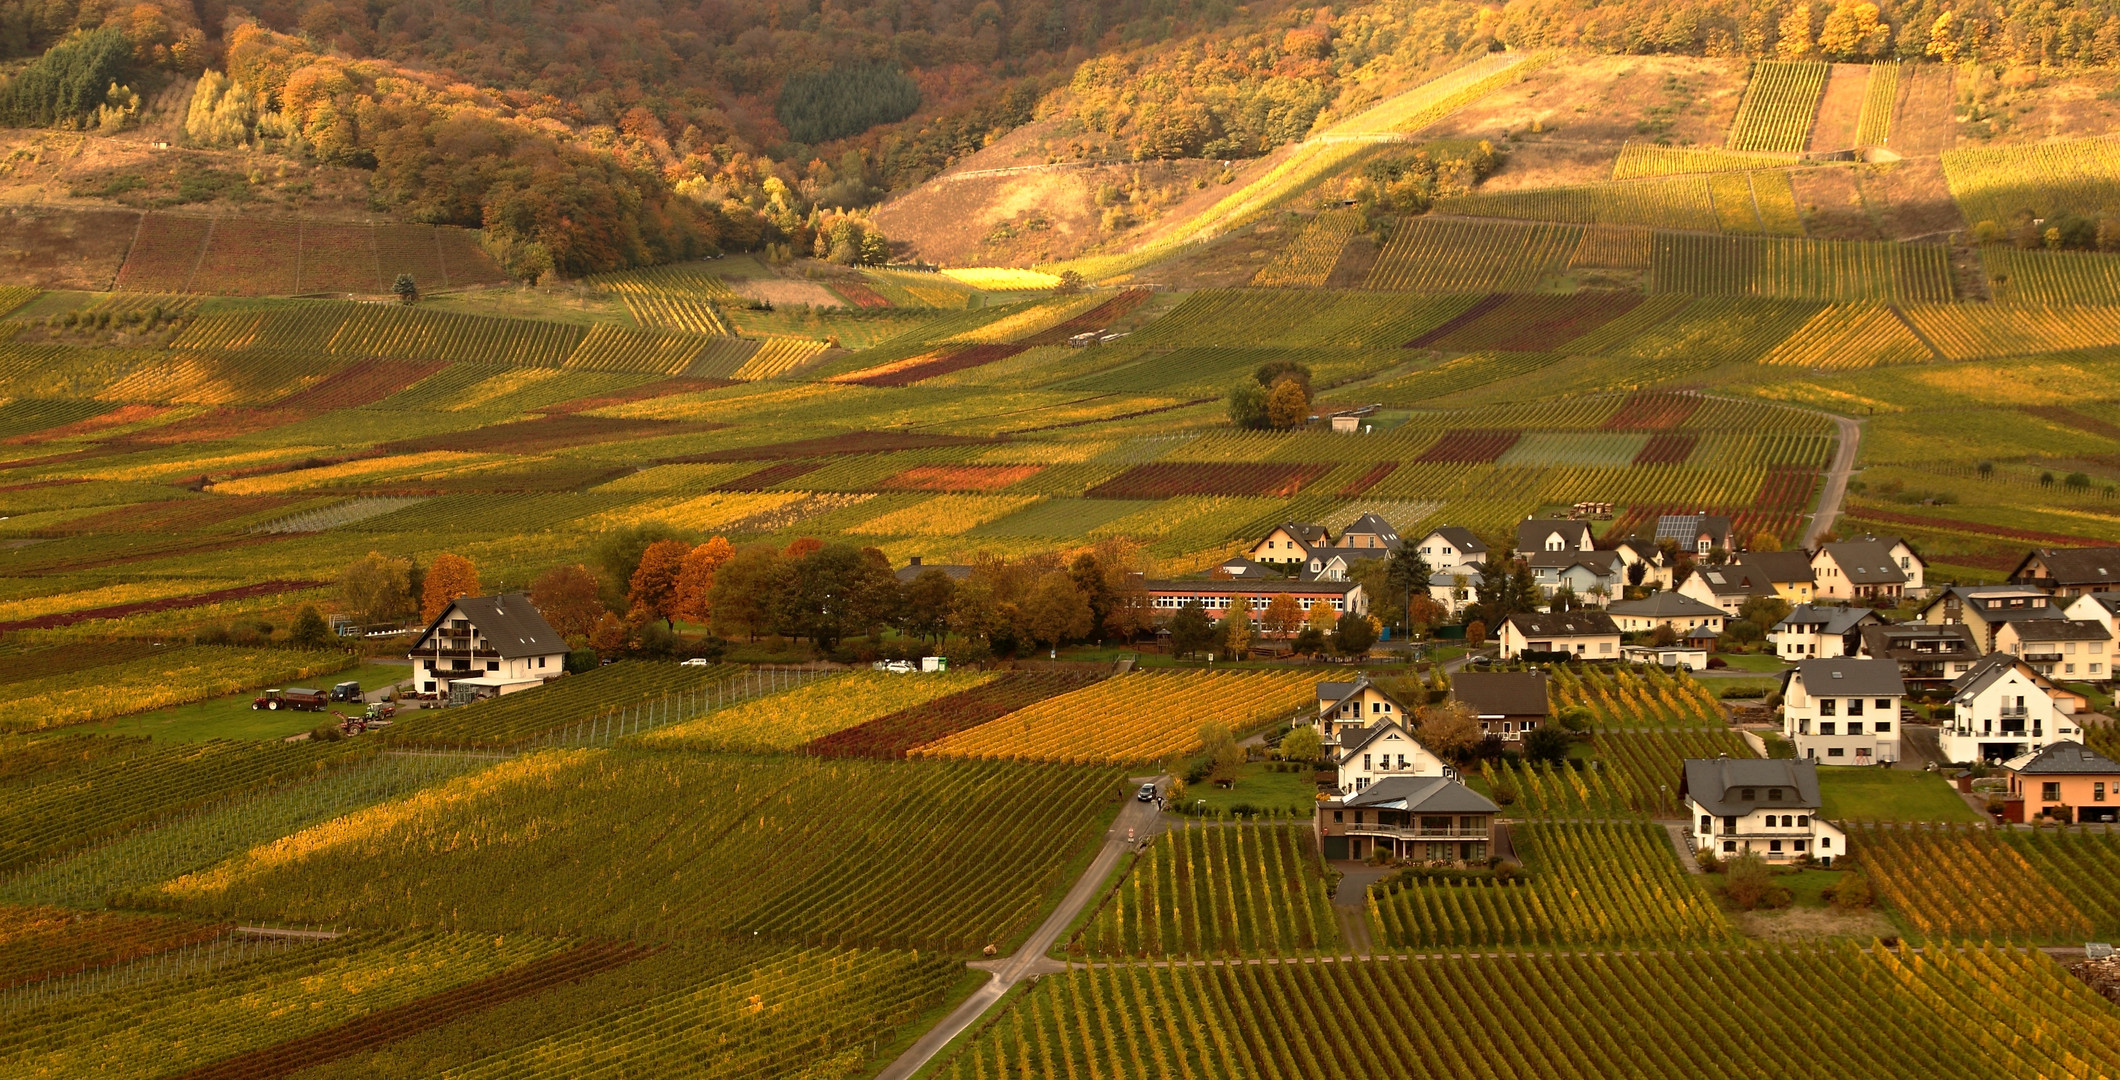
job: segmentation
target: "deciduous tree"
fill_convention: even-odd
[[[758,634],[771,629],[774,604],[772,590],[783,560],[780,551],[771,545],[752,545],[740,549],[718,569],[709,595],[715,633],[725,636],[741,635],[747,640],[754,640]]]
[[[411,589],[411,563],[409,559],[385,556],[372,550],[368,555],[347,565],[339,575],[339,606],[344,613],[362,623],[392,623],[414,613],[416,606]]]
[[[711,592],[716,572],[735,555],[735,547],[723,537],[716,536],[686,552],[677,577],[672,610],[676,617],[692,623],[706,625],[711,622],[712,612]]]
[[[681,540],[670,539],[653,542],[643,551],[640,561],[628,579],[628,619],[636,623],[659,620],[674,626],[677,585],[686,558],[693,546]]]
[[[437,556],[426,571],[423,584],[421,615],[423,621],[431,622],[457,598],[479,595],[481,589],[478,571],[473,563],[467,558],[450,553],[445,553]]]
[[[1476,717],[1471,708],[1454,699],[1417,709],[1417,741],[1432,752],[1449,761],[1462,762],[1483,738]]]
[[[1305,615],[1298,601],[1289,593],[1277,593],[1261,614],[1261,627],[1265,633],[1275,636],[1285,638],[1294,634],[1304,626]]]
[[[607,612],[602,603],[594,574],[583,564],[566,564],[549,569],[533,582],[530,594],[532,602],[551,625],[569,640],[584,638],[592,632],[599,619]]]

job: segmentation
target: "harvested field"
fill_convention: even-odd
[[[1044,472],[1044,465],[939,465],[916,467],[889,477],[875,485],[878,490],[926,491],[946,492],[998,490]]]
[[[10,283],[50,289],[108,290],[113,287],[142,214],[132,210],[52,207],[48,205],[12,206],[0,211],[0,274]]]
[[[1561,295],[1511,295],[1473,319],[1440,336],[1424,335],[1426,345],[1451,350],[1540,351],[1590,332],[1640,305],[1642,296],[1634,293],[1604,293],[1592,291]]]
[[[1415,460],[1421,463],[1481,464],[1494,462],[1510,449],[1522,436],[1522,430],[1495,430],[1457,429],[1446,432],[1440,440]]]
[[[414,224],[356,224],[235,216],[212,217],[149,212],[139,223],[136,237],[117,275],[117,289],[131,291],[263,296],[318,292],[386,294],[399,273],[409,273],[423,289],[502,283],[507,279],[468,229]]]
[[[1665,392],[1645,392],[1631,395],[1622,407],[1601,425],[1604,430],[1634,430],[1667,431],[1676,429],[1700,407],[1701,399],[1695,395]]]
[[[1652,436],[1647,445],[1633,458],[1632,465],[1668,465],[1682,464],[1692,452],[1699,438],[1691,434],[1666,433]]]

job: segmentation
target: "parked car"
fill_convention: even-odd
[[[335,702],[353,702],[363,700],[364,695],[361,685],[356,681],[347,681],[336,684],[330,692],[330,699]]]
[[[681,662],[680,666],[687,667],[709,667],[713,662],[703,657],[692,657]]]
[[[1142,785],[1136,796],[1138,802],[1152,802],[1158,797],[1158,789],[1155,783],[1151,782]]]
[[[323,711],[329,703],[329,697],[325,692],[307,688],[290,688],[286,689],[269,689],[261,696],[254,699],[252,706],[253,710],[279,710]]]

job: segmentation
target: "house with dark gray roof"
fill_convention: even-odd
[[[1819,816],[1822,805],[1816,763],[1806,760],[1721,757],[1714,759],[1686,759],[1681,769],[1680,794],[1689,809],[1689,832],[1695,849],[1725,860],[1752,853],[1771,862],[1795,862],[1810,858],[1825,866],[1846,853],[1845,832]]]
[[[1773,551],[1748,551],[1733,561],[1770,584],[1779,598],[1792,605],[1806,604],[1814,600],[1814,584],[1809,553],[1800,549]]]
[[[1828,765],[1872,765],[1898,761],[1900,747],[1899,714],[1906,691],[1896,662],[1882,659],[1839,658],[1801,661],[1783,676],[1783,735],[1794,744],[1799,757]]]
[[[1994,652],[2015,654],[2047,677],[2076,680],[2104,681],[2112,677],[2108,665],[2111,659],[2112,634],[2102,622],[2061,619],[2015,619],[1998,625],[1993,644]]]
[[[1447,770],[1444,762],[1420,743],[1412,732],[1412,719],[1403,715],[1397,719],[1380,720],[1366,728],[1346,728],[1341,730],[1332,747],[1338,790],[1343,796],[1362,792],[1372,784],[1391,777],[1414,776],[1443,776]]]
[[[1274,527],[1246,553],[1247,557],[1258,563],[1299,566],[1306,562],[1314,550],[1328,548],[1332,541],[1326,527],[1305,523],[1285,522]]]
[[[1565,519],[1544,519],[1528,518],[1517,525],[1515,550],[1519,557],[1527,557],[1535,553],[1569,551],[1588,552],[1596,549],[1591,527],[1587,522]]]
[[[1873,610],[1856,607],[1819,606],[1800,604],[1774,626],[1769,635],[1778,657],[1789,662],[1812,658],[1827,659],[1857,653],[1860,647],[1860,629],[1865,626],[1884,623],[1883,617]]]
[[[2045,816],[2073,823],[2120,822],[2120,765],[2077,742],[2057,742],[2007,762],[2003,766],[2010,778],[2010,799],[2006,801],[2006,816],[2017,822]]]
[[[1477,602],[1479,589],[1483,581],[1482,573],[1475,567],[1462,567],[1447,571],[1437,571],[1431,574],[1429,581],[1429,596],[1438,603],[1452,619],[1459,617],[1467,606]]]
[[[973,574],[973,569],[970,565],[956,564],[927,564],[921,556],[911,556],[908,561],[907,565],[895,571],[894,575],[901,584],[908,584],[918,579],[922,574],[932,571],[940,572],[955,582],[969,580]]]
[[[2006,579],[2012,584],[2034,587],[2064,598],[2103,592],[2120,592],[2120,547],[2092,547],[2068,549],[2038,549],[2028,552]]]
[[[1616,602],[1608,606],[1607,610],[1623,633],[1636,633],[1653,631],[1659,627],[1668,626],[1681,633],[1701,627],[1720,633],[1727,617],[1724,610],[1678,592],[1660,591],[1642,599]]]
[[[458,598],[434,618],[407,653],[414,664],[419,692],[444,698],[494,696],[531,688],[563,675],[569,646],[523,593]]]
[[[1613,618],[1604,611],[1565,611],[1516,613],[1505,619],[1497,634],[1502,656],[1512,659],[1527,651],[1539,653],[1567,653],[1576,658],[1590,660],[1616,660],[1620,658],[1620,632]]]
[[[2085,736],[2075,715],[2079,696],[2058,688],[2026,662],[2007,653],[1994,653],[1977,661],[1967,673],[1952,683],[1953,716],[1938,728],[1940,749],[1946,760],[1957,763],[2000,762],[2026,755],[2053,743],[2082,740]]]
[[[1721,565],[1700,565],[1679,585],[1678,593],[1715,606],[1729,616],[1736,617],[1746,602],[1756,597],[1777,597],[1777,589],[1764,573],[1740,562]]]
[[[1479,865],[1491,856],[1498,805],[1449,776],[1393,776],[1376,780],[1360,792],[1317,802],[1315,824],[1320,851],[1329,860],[1364,859],[1374,853],[1444,865]]]
[[[1607,550],[1582,551],[1568,549],[1557,551],[1538,551],[1529,553],[1524,560],[1541,595],[1549,600],[1565,590],[1587,606],[1603,606],[1613,597],[1623,595],[1625,588],[1625,565],[1616,551]]]
[[[1698,556],[1705,556],[1718,549],[1728,552],[1736,551],[1739,545],[1732,528],[1731,520],[1725,516],[1700,513],[1696,514],[1663,515],[1658,518],[1653,536],[1656,541],[1672,540],[1682,550]]]
[[[2019,585],[1991,585],[1987,586],[1956,586],[1944,590],[1927,602],[1920,612],[1921,621],[1933,624],[1962,623],[1970,627],[1983,651],[1993,651],[1997,630],[2006,623],[2026,619],[2059,619],[2065,616],[2051,594],[2035,587]]]
[[[1402,544],[1400,537],[1389,523],[1373,512],[1365,512],[1343,530],[1340,536],[1333,542],[1333,546],[1339,548],[1397,550]]]
[[[1897,600],[1905,594],[1910,582],[1909,575],[1901,568],[1892,548],[1883,542],[1874,540],[1859,540],[1824,544],[1811,558],[1815,593],[1821,599],[1850,600]]]
[[[1925,623],[1879,624],[1863,625],[1858,632],[1858,645],[1853,655],[1865,658],[1890,660],[1899,665],[1902,679],[1910,688],[1930,692],[1968,672],[1983,654],[1970,627],[1964,624],[1929,625]]]
[[[1490,549],[1488,545],[1469,530],[1462,527],[1445,525],[1433,530],[1415,545],[1433,572],[1442,573],[1458,567],[1474,570],[1483,562]]]
[[[1469,708],[1478,721],[1482,734],[1505,741],[1520,741],[1525,734],[1546,724],[1549,708],[1547,675],[1542,671],[1489,672],[1464,671],[1452,677],[1450,697]]]

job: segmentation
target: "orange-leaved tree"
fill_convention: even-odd
[[[469,559],[448,552],[437,556],[425,573],[422,594],[422,621],[431,622],[455,600],[462,597],[479,595],[481,588],[477,568]]]
[[[629,582],[629,619],[637,623],[659,618],[674,624],[674,604],[677,593],[677,584],[686,557],[693,547],[681,540],[660,540],[647,546]]]
[[[672,609],[676,617],[701,625],[709,623],[712,615],[711,593],[716,573],[736,553],[733,545],[723,537],[717,536],[689,551],[682,561],[676,582]]]
[[[553,627],[568,639],[587,636],[606,611],[599,597],[599,587],[593,572],[580,563],[554,567],[540,575],[532,585],[530,596],[533,603]]]

